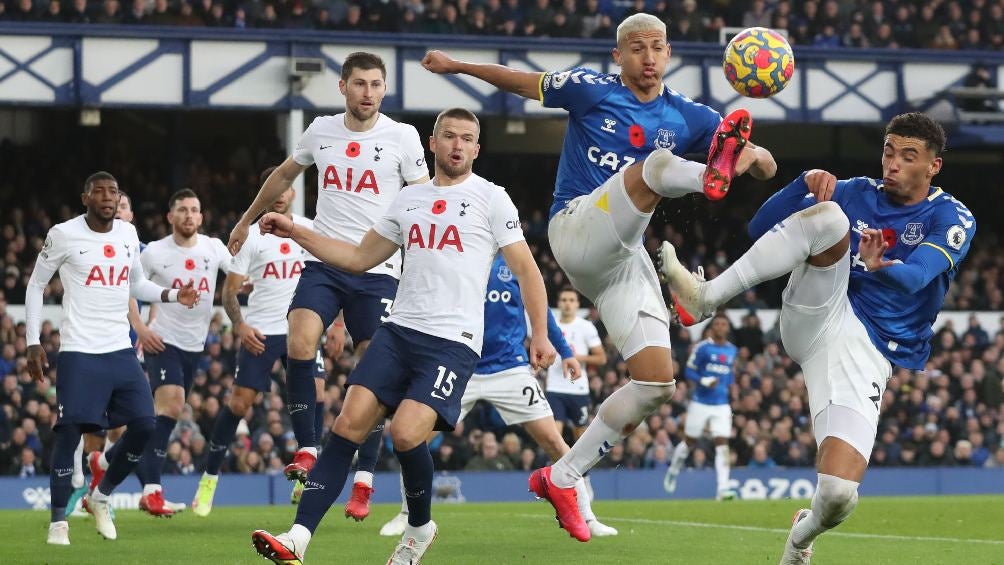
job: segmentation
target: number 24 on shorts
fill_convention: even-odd
[[[434,390],[431,392],[431,396],[443,400],[451,396],[454,388],[454,381],[458,376],[450,370],[447,375],[447,369],[443,366],[439,366],[436,380],[433,386]]]

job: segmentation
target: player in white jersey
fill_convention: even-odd
[[[580,305],[578,292],[569,287],[561,290],[558,299],[559,313],[558,326],[580,364],[585,375],[589,366],[602,367],[608,360],[597,330],[593,323],[577,315]],[[546,392],[547,400],[554,414],[554,419],[560,435],[566,421],[572,422],[574,438],[578,439],[585,430],[589,420],[589,413],[591,406],[588,378],[572,380],[566,378],[561,368],[554,365],[547,371]]]
[[[663,403],[673,397],[675,382],[670,346],[670,320],[657,274],[642,239],[657,205],[664,198],[676,198],[703,192],[713,199],[724,197],[734,177],[749,170],[761,179],[771,178],[776,168],[771,153],[748,142],[752,121],[748,111],[739,108],[723,120],[718,113],[666,87],[664,83],[670,55],[665,23],[651,14],[638,13],[625,18],[617,28],[617,47],[611,53],[620,71],[607,74],[581,68],[552,73],[528,72],[499,65],[460,62],[433,50],[421,61],[425,68],[437,73],[462,73],[472,75],[507,91],[570,112],[560,161],[548,235],[554,257],[576,288],[597,305],[606,330],[627,364],[631,379],[605,400],[585,432],[563,458],[531,477],[537,491],[554,505],[565,530],[586,534],[586,524],[577,513],[573,487],[576,481]],[[688,161],[671,153],[699,152],[710,146],[707,164]]]
[[[271,370],[278,359],[285,362],[287,325],[286,314],[304,264],[311,257],[295,241],[266,234],[252,233],[233,260],[223,288],[223,306],[241,343],[238,355],[234,386],[227,405],[220,411],[209,439],[206,468],[192,503],[192,510],[197,516],[205,517],[210,514],[219,474],[229,445],[233,440],[239,423],[259,394],[271,391]],[[284,215],[305,228],[312,229],[313,221],[291,213],[291,203],[295,193],[291,187],[273,203],[269,210]],[[247,319],[243,316],[237,295],[242,285],[249,281],[254,288],[248,298]],[[264,172],[263,177],[271,173],[274,167]],[[324,376],[323,365],[319,375]]]
[[[326,236],[357,245],[405,185],[429,181],[424,151],[415,127],[394,121],[378,111],[386,91],[386,70],[382,59],[370,53],[358,52],[350,54],[343,62],[339,88],[346,101],[346,113],[316,118],[304,133],[293,155],[286,159],[267,180],[230,235],[229,248],[235,255],[248,237],[249,226],[268,205],[281,195],[301,172],[314,163],[318,170],[318,198],[314,229]],[[376,328],[386,317],[394,303],[401,265],[399,252],[362,273],[355,274],[317,261],[307,261],[289,309],[287,386],[292,424],[299,446],[293,462],[284,469],[288,479],[303,481],[316,460],[315,415],[324,391],[313,386],[314,355],[323,330],[331,325],[340,311],[358,353],[364,352]]]
[[[161,306],[149,328],[140,324],[136,329],[143,347],[147,372],[154,395],[156,410],[156,428],[137,470],[137,476],[144,487],[139,508],[155,516],[170,516],[183,506],[165,503],[161,485],[161,477],[170,437],[192,385],[200,355],[203,351],[212,315],[212,299],[208,298],[193,310],[171,305]],[[196,289],[210,297],[215,293],[218,271],[227,271],[232,258],[221,240],[198,234],[203,218],[199,198],[191,189],[181,189],[170,198],[167,218],[172,227],[171,235],[150,243],[140,257],[145,273],[153,281],[171,288],[178,288],[190,281],[194,283]]]
[[[88,491],[93,489],[101,480],[109,465],[109,460],[105,455],[119,439],[124,431],[124,427],[111,428],[105,432],[100,430],[93,433],[85,433],[74,455],[74,472],[72,478],[72,483],[75,489],[71,496],[67,507],[72,514],[78,502]],[[134,216],[130,197],[120,189],[119,193],[120,197],[116,212],[115,219],[132,224]],[[139,304],[135,298],[129,297],[129,319],[131,324],[140,317]],[[87,460],[92,476],[89,484],[85,484],[82,459],[87,453]],[[137,336],[130,327],[130,340],[135,346]],[[139,248],[141,252],[145,246],[141,241]]]
[[[49,362],[39,340],[44,289],[57,270],[65,290],[63,305],[65,318],[60,330],[59,378],[56,383],[58,419],[54,427],[55,438],[50,477],[51,511],[48,544],[69,545],[66,507],[72,489],[73,457],[82,433],[124,425],[128,428],[119,443],[120,449],[101,482],[85,496],[88,509],[94,515],[98,533],[109,540],[118,536],[110,514],[109,495],[134,468],[154,428],[154,410],[149,387],[130,342],[127,317],[130,295],[147,301],[178,302],[189,308],[198,302],[199,294],[190,282],[173,291],[147,280],[140,263],[138,238],[134,226],[114,219],[119,197],[118,183],[110,173],[98,172],[86,179],[82,200],[88,213],[51,227],[31,275],[26,296],[26,332],[29,373],[41,383]]]
[[[429,146],[436,155],[434,181],[405,189],[357,246],[295,227],[284,217],[270,213],[260,221],[263,231],[292,236],[318,258],[356,272],[366,270],[394,255],[403,245],[406,256],[398,301],[350,378],[344,404],[317,464],[310,475],[291,530],[276,537],[260,529],[251,535],[258,553],[277,563],[299,563],[317,525],[343,488],[354,453],[376,423],[392,413],[391,434],[401,468],[409,509],[409,525],[388,564],[418,564],[438,533],[431,516],[433,461],[425,440],[434,428],[452,430],[459,416],[461,399],[481,353],[484,330],[484,300],[491,264],[499,249],[519,282],[533,331],[529,353],[532,366],[549,366],[557,353],[547,340],[546,296],[542,278],[522,234],[518,213],[505,190],[472,173],[471,166],[479,150],[477,118],[467,110],[456,108],[439,114]]]

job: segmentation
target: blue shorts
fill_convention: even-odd
[[[196,370],[198,367],[200,356],[199,352],[184,351],[173,345],[165,343],[165,350],[159,354],[145,353],[144,358],[151,389],[155,391],[160,385],[175,385],[183,387],[186,397],[192,386]]]
[[[388,408],[388,414],[393,413],[404,399],[411,399],[431,407],[439,416],[435,429],[453,431],[459,417],[462,398],[468,382],[479,360],[479,356],[467,346],[461,343],[433,336],[394,324],[385,323],[376,330],[371,343],[347,381],[346,386],[359,385],[371,390],[382,404]]]
[[[324,328],[329,327],[342,310],[344,322],[355,344],[370,340],[381,323],[389,315],[398,287],[398,280],[389,275],[364,273],[356,275],[317,261],[307,261],[302,272],[289,308],[290,311],[301,308],[311,310],[320,316]]]
[[[272,370],[277,359],[285,366],[287,361],[287,335],[270,335],[265,337],[265,351],[258,355],[253,355],[246,349],[241,347],[237,355],[237,366],[235,374],[235,385],[269,393],[271,389],[271,382]],[[325,378],[326,374],[323,361],[323,357],[319,349],[315,373],[315,378]]]
[[[546,392],[546,398],[551,407],[555,421],[560,422],[570,421],[574,427],[582,427],[587,425],[589,416],[589,410],[591,403],[590,395],[586,394],[581,395],[552,392]]]
[[[57,400],[57,427],[63,424],[74,424],[82,426],[85,431],[118,427],[142,418],[154,418],[154,405],[150,387],[133,349],[128,349],[102,354],[91,354],[80,352],[60,352],[56,386]]]

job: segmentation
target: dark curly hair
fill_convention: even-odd
[[[924,140],[928,149],[932,151],[936,156],[940,156],[945,150],[946,146],[946,133],[940,124],[921,112],[912,112],[898,115],[893,118],[886,127],[885,135],[891,134]]]

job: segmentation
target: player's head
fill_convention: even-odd
[[[617,29],[617,45],[612,52],[614,60],[621,69],[622,80],[629,86],[650,89],[661,84],[669,60],[670,48],[667,39],[665,22],[652,15],[643,13],[637,13],[623,20]]]
[[[169,200],[169,209],[167,215],[168,223],[172,226],[173,232],[187,238],[196,234],[201,226],[203,218],[200,201],[195,192],[187,188],[183,188],[174,193]]]
[[[132,208],[131,199],[125,192],[120,190],[120,198],[117,209],[115,218],[127,222],[132,223],[134,218],[134,213]]]
[[[912,112],[899,115],[893,118],[886,127],[882,161],[884,190],[894,201],[907,201],[913,199],[919,194],[926,195],[932,178],[940,171],[942,164],[942,154],[945,150],[946,136],[942,126],[921,112]]]
[[[272,204],[269,209],[274,212],[281,214],[287,214],[290,210],[295,195],[295,191],[291,184],[290,187],[279,196]],[[259,186],[263,186],[266,180],[278,167],[276,166],[271,166],[262,171],[259,177]]]
[[[366,121],[379,112],[382,101],[386,93],[386,68],[381,58],[374,54],[363,52],[355,52],[348,55],[343,62],[339,89],[346,101],[346,111],[359,121]]]
[[[716,341],[723,341],[727,338],[731,330],[731,325],[730,321],[726,315],[722,313],[717,313],[711,320],[709,324],[709,332],[712,339]]]
[[[563,316],[573,316],[577,314],[580,304],[578,292],[574,288],[568,287],[564,287],[559,291],[558,298],[558,306],[560,311]]]
[[[104,171],[99,171],[89,176],[85,181],[81,198],[83,204],[87,209],[88,215],[102,222],[111,222],[115,217],[120,195],[117,181],[113,175]]]
[[[448,177],[455,178],[463,176],[470,172],[474,161],[478,156],[480,147],[478,142],[480,131],[480,123],[475,114],[463,108],[451,108],[439,113],[434,125],[433,134],[430,138],[430,150],[435,154],[436,176],[442,174]]]

